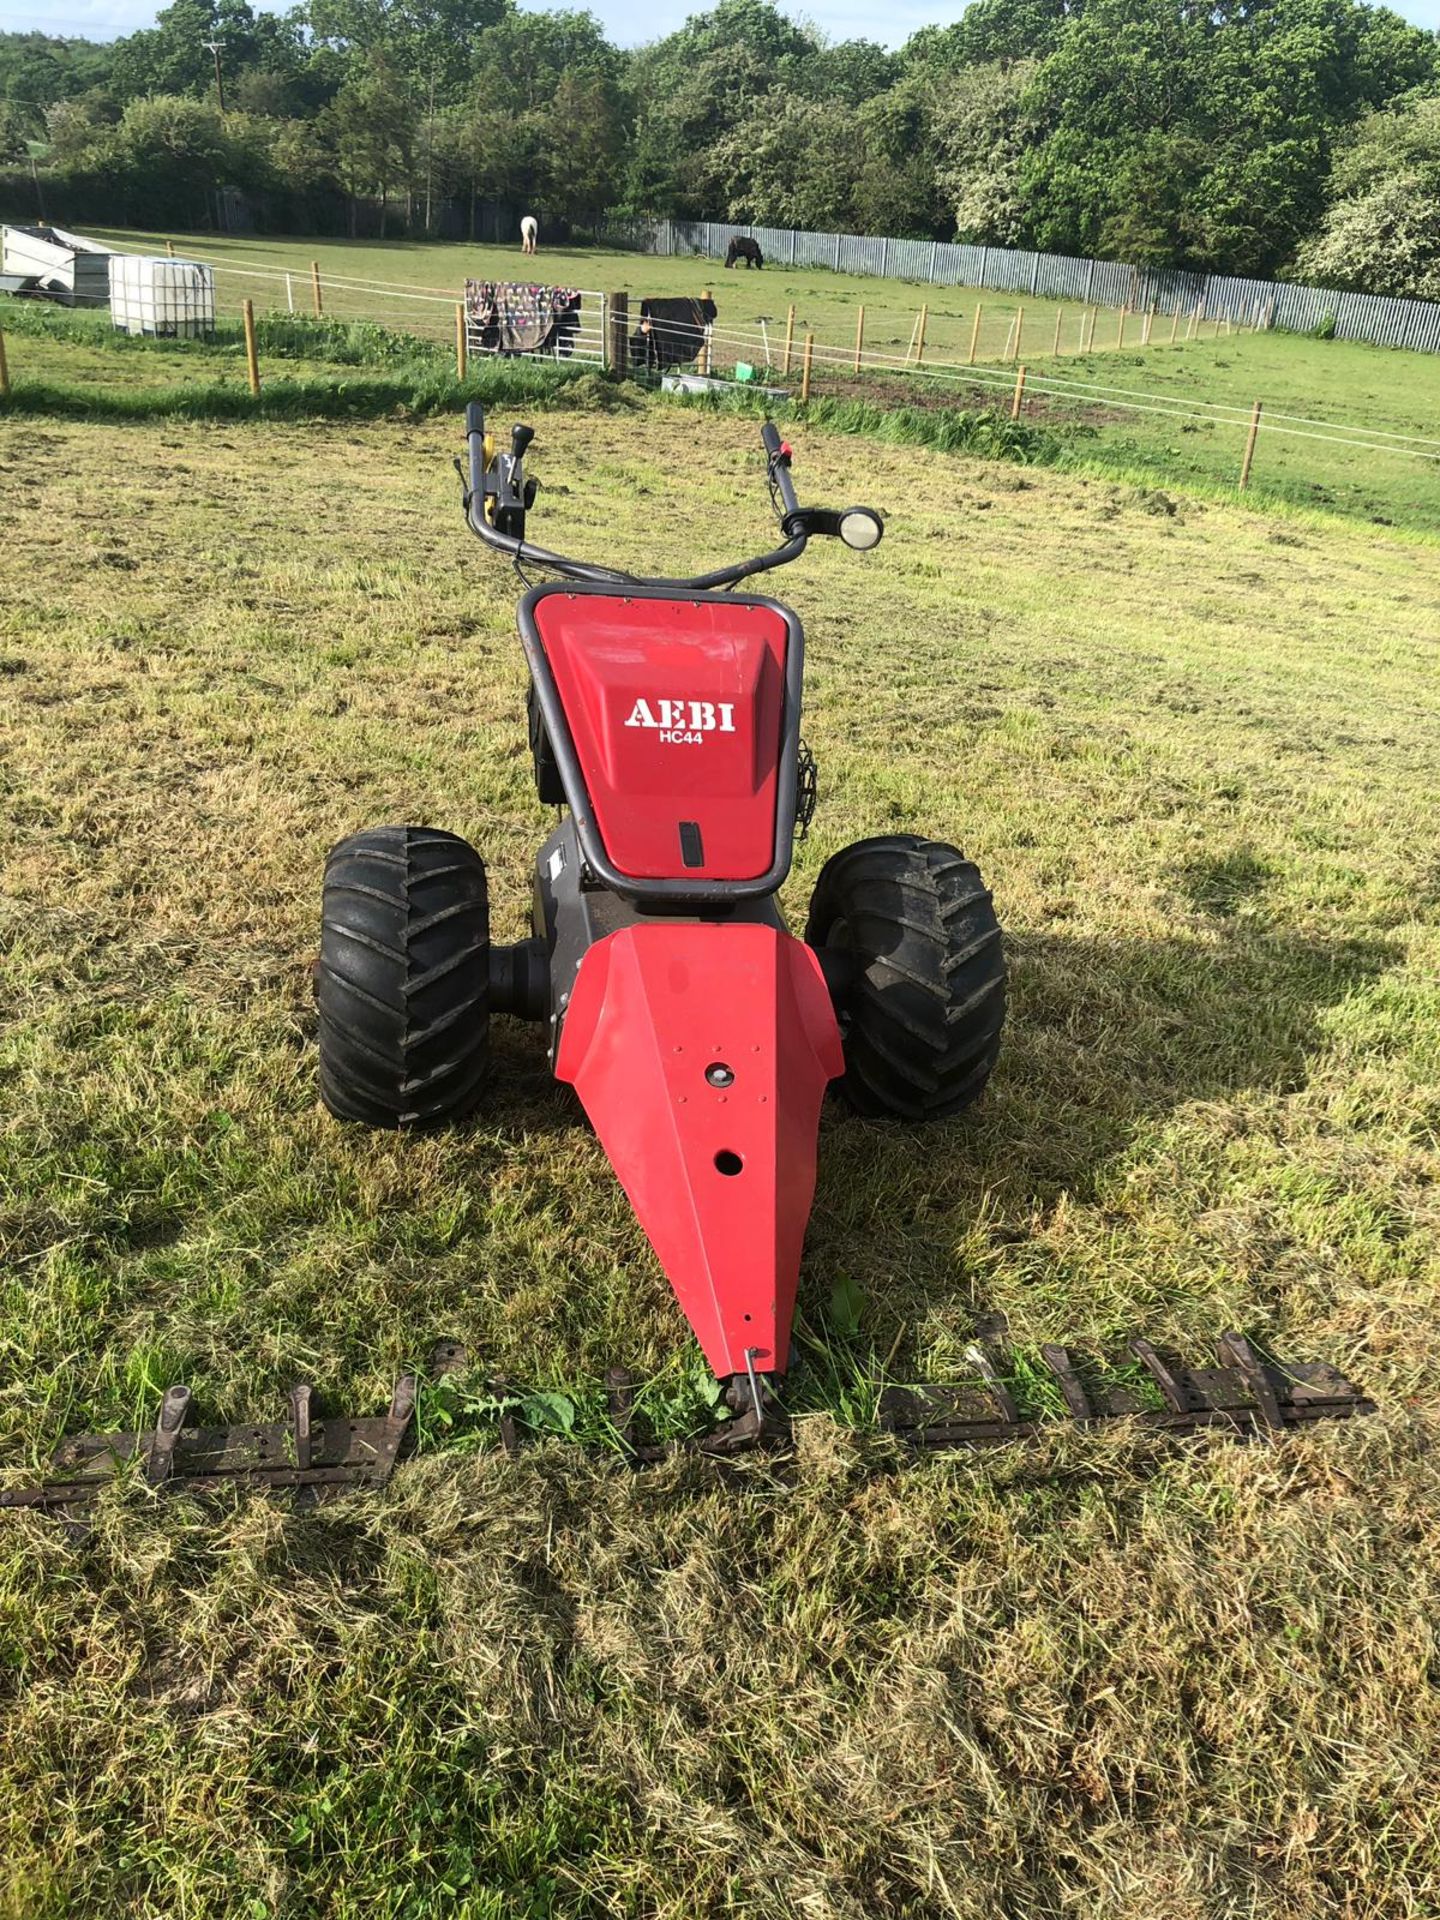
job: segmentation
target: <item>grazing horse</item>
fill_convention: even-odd
[[[538,223],[535,216],[528,214],[522,217],[520,224],[522,236],[522,252],[526,255],[533,255],[537,252]]]
[[[758,242],[751,237],[735,236],[729,241],[724,266],[728,269],[743,260],[748,268],[763,268],[764,263],[763,254]]]

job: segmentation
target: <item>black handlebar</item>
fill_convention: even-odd
[[[522,527],[534,484],[523,477],[523,457],[536,436],[531,427],[516,425],[512,432],[510,457],[491,465],[485,454],[485,419],[482,405],[472,401],[466,408],[469,480],[462,493],[469,528],[490,546],[516,560],[551,569],[570,579],[596,583],[643,584],[686,591],[706,591],[735,585],[742,580],[793,562],[804,552],[813,533],[839,534],[844,515],[799,507],[790,470],[790,452],[772,421],[765,421],[761,430],[772,497],[777,499],[784,540],[769,553],[698,576],[681,578],[642,576],[573,559],[548,550],[502,528],[495,522],[508,516]],[[876,529],[872,544],[880,538],[880,518],[865,509],[851,509],[866,515]],[[456,462],[464,480],[466,470]]]
[[[762,426],[762,442],[766,452],[769,477],[772,487],[779,495],[782,511],[782,522],[788,522],[790,516],[800,511],[790,471],[791,454],[772,421],[766,420]]]

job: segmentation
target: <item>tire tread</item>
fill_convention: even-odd
[[[838,922],[846,923],[863,968],[847,1010],[843,1091],[858,1111],[919,1122],[949,1117],[979,1098],[998,1058],[1006,997],[1003,939],[991,896],[975,864],[954,847],[911,835],[889,835],[858,842],[831,857],[817,880],[805,936],[810,946],[826,947]]]
[[[415,1128],[452,1122],[474,1109],[488,1065],[488,899],[483,861],[465,841],[440,829],[384,826],[353,835],[333,849],[326,868],[320,961],[316,971],[320,1035],[320,1093],[325,1104],[337,1117],[379,1127]]]

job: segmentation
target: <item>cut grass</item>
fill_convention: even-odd
[[[858,834],[910,827],[958,840],[981,861],[1012,937],[1011,1038],[984,1108],[921,1136],[827,1110],[802,1294],[812,1380],[792,1471],[755,1464],[724,1488],[683,1460],[637,1482],[560,1439],[513,1464],[435,1421],[388,1493],[301,1515],[260,1499],[205,1505],[117,1489],[84,1544],[30,1515],[0,1529],[0,1912],[324,1916],[1061,1916],[1122,1920],[1422,1920],[1440,1905],[1436,1402],[1440,896],[1434,625],[1440,557],[1420,542],[1181,500],[1086,476],[1025,472],[800,428],[792,433],[802,498],[879,504],[888,537],[866,560],[822,545],[785,582],[810,634],[806,732],[822,763],[822,808],[785,896],[796,919],[827,853]],[[613,1178],[531,1031],[499,1023],[494,1101],[473,1127],[411,1142],[339,1128],[316,1108],[309,980],[324,849],[367,821],[428,819],[472,836],[490,860],[497,938],[519,934],[542,817],[529,782],[512,576],[466,540],[449,465],[460,423],[134,423],[122,449],[83,421],[0,420],[4,757],[0,764],[0,1458],[36,1464],[65,1429],[146,1422],[176,1376],[219,1418],[272,1417],[290,1380],[309,1376],[334,1406],[370,1410],[438,1332],[465,1338],[483,1370],[568,1397],[586,1423],[606,1364],[627,1360],[677,1427],[696,1406],[693,1347]],[[1026,1348],[1056,1337],[1096,1350],[1137,1329],[1194,1355],[1227,1323],[1350,1370],[1383,1403],[1381,1418],[1263,1448],[1158,1449],[1127,1433],[1051,1433],[1029,1452],[892,1468],[883,1444],[833,1424],[865,1416],[864,1361],[873,1348],[905,1375],[957,1377],[978,1314],[998,1310]],[[616,420],[567,411],[538,419],[543,536],[629,564],[690,570],[765,537],[762,468],[753,421],[649,406]]]

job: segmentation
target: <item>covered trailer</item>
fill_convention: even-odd
[[[215,290],[213,269],[209,265],[161,256],[116,254],[109,257],[109,298],[114,326],[133,335],[192,337],[211,334],[215,323]]]
[[[110,296],[108,251],[93,242],[51,226],[7,225],[0,229],[0,275],[29,283],[33,289],[71,305],[107,305]]]

